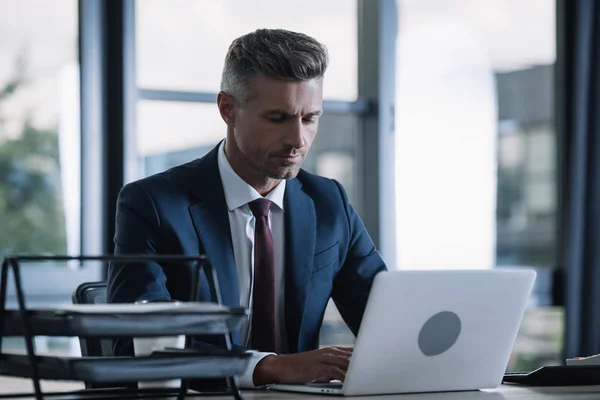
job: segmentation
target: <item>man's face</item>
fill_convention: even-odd
[[[238,148],[251,165],[267,177],[273,179],[290,179],[296,177],[317,133],[318,120],[322,112],[322,78],[304,82],[276,80],[259,74],[250,79],[248,99],[242,104],[234,106],[235,121],[233,125],[233,135]]]

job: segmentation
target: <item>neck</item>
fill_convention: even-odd
[[[252,164],[236,145],[233,139],[227,139],[225,143],[225,153],[229,163],[236,174],[249,185],[253,187],[261,196],[264,196],[271,192],[280,182],[280,180],[267,177]]]

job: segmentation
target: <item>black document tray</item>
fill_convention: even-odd
[[[105,337],[148,337],[153,336],[223,334],[239,329],[241,325],[247,318],[248,312],[245,308],[236,308],[222,307],[222,309],[209,312],[198,312],[191,308],[187,311],[168,312],[118,313],[85,312],[59,309],[30,309],[26,311],[32,330],[32,335],[57,336]],[[4,328],[2,332],[3,336],[20,336],[24,335],[21,311],[16,310],[6,310],[4,318]]]
[[[65,380],[83,381],[96,383],[109,382],[129,382],[149,380],[218,378],[243,374],[251,356],[241,351],[213,350],[211,351],[155,352],[147,357],[58,357],[36,356],[36,360],[40,379]],[[26,355],[3,354],[0,360],[0,375],[30,378],[32,368]]]

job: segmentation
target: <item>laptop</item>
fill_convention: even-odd
[[[300,385],[273,384],[269,388],[274,390],[351,396],[474,390],[496,388],[501,384],[518,331],[537,275],[532,269],[492,270],[450,271],[388,271],[379,273],[375,278],[344,382]]]

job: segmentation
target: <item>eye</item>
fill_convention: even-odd
[[[318,118],[317,116],[309,116],[311,117],[304,118],[303,121],[306,124],[313,124],[317,122]]]
[[[286,119],[284,115],[272,115],[267,117],[267,119],[271,122],[276,123],[280,123],[285,121]]]

